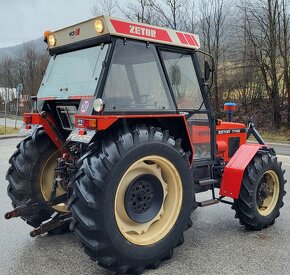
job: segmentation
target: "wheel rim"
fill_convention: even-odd
[[[269,170],[264,173],[258,185],[256,197],[257,209],[259,213],[263,216],[266,216],[272,213],[278,201],[280,188],[279,185],[279,179],[277,174],[273,170]]]
[[[55,169],[57,164],[57,160],[60,156],[60,152],[58,151],[53,152],[51,155],[44,164],[41,170],[40,181],[40,185],[41,193],[45,201],[49,201],[51,194],[52,183],[53,184],[55,176]],[[66,204],[62,203],[59,204],[51,207],[57,211],[62,212],[68,212]],[[64,194],[67,192],[61,187],[63,186],[58,186],[58,187],[56,191],[56,196],[59,196]]]
[[[182,203],[183,191],[180,175],[174,165],[168,160],[159,156],[152,155],[143,158],[132,164],[122,177],[120,181],[116,192],[114,209],[116,222],[119,229],[123,236],[129,241],[138,245],[149,245],[157,242],[167,235],[174,225],[179,215]],[[147,182],[151,183],[154,192],[152,200],[152,206],[155,201],[155,213],[151,207],[146,206],[140,210],[142,214],[134,218],[128,209],[133,204],[127,201],[132,197],[134,186],[138,186],[139,181],[145,184],[145,191],[148,189]],[[160,201],[160,193],[162,193],[160,207],[158,204]],[[151,209],[150,220],[147,215]],[[146,182],[146,177],[148,181]]]

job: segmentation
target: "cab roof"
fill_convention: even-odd
[[[150,25],[141,23],[138,23],[122,19],[113,18],[108,16],[101,16],[85,21],[75,25],[52,32],[46,33],[46,37],[52,34],[55,39],[55,45],[52,45],[48,42],[49,49],[56,48],[92,38],[105,36],[106,35],[116,36],[126,38],[131,38],[146,41],[186,48],[196,49],[200,48],[200,41],[198,35],[174,30]]]

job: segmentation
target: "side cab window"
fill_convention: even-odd
[[[177,105],[178,109],[198,110],[202,107],[203,100],[200,88],[196,74],[191,55],[186,53],[178,52],[173,52],[161,50],[162,56],[171,85]]]

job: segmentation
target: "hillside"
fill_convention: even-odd
[[[46,43],[44,43],[42,38],[38,38],[40,39],[33,40],[25,43],[10,47],[0,48],[0,61],[4,59],[5,57],[9,56],[14,57],[17,52],[21,51],[21,49],[25,44],[33,42],[37,51],[40,52],[45,51],[47,47]]]

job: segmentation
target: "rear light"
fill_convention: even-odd
[[[92,119],[80,118],[82,119],[78,119],[77,124],[77,126],[88,128],[97,128],[97,121],[96,119]]]
[[[23,120],[25,124],[31,124],[32,122],[32,116],[24,116]]]

